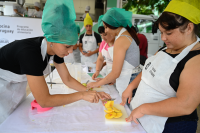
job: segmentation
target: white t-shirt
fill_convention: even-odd
[[[85,18],[87,13],[85,13],[82,15],[83,21]],[[89,14],[92,19],[93,20],[94,20],[90,13]]]
[[[42,18],[43,11],[39,10],[41,11],[34,10],[30,16],[32,17],[35,16],[38,18]]]
[[[27,10],[22,7],[23,6],[16,5],[15,6],[14,4],[13,9],[17,9],[18,11],[18,13],[22,14]],[[15,11],[14,14],[16,14]]]

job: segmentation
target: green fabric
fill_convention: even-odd
[[[99,16],[98,23],[98,28],[103,26],[103,24],[102,19],[104,15],[100,15],[102,16]]]
[[[113,7],[117,7],[117,0],[107,0],[107,7],[112,8]]]
[[[78,25],[76,25],[77,29],[77,33],[80,34],[80,26]]]
[[[96,77],[98,78],[102,78],[104,77],[100,74]],[[94,73],[88,73],[88,75],[92,77]]]
[[[108,24],[114,27],[127,27],[127,24],[130,28],[132,25],[132,12],[126,11],[125,9],[117,8],[114,7],[114,8],[109,9],[103,17],[102,20]]]
[[[47,1],[44,8],[42,19],[42,29],[47,40],[47,41],[51,42],[64,44],[71,45],[75,45],[78,39],[78,37],[77,28],[75,22],[76,16],[73,1],[71,0],[47,0]]]

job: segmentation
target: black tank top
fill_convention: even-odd
[[[195,56],[200,54],[200,50],[193,50],[195,51],[190,51],[177,65],[170,77],[170,81],[169,82],[172,88],[177,92],[179,84],[179,80],[181,72],[183,71],[184,67],[187,62],[188,61]],[[189,115],[187,115],[175,117],[169,117],[166,123],[176,122],[181,121],[189,121],[193,120],[197,121],[198,119],[197,111],[196,109]],[[172,57],[174,58],[179,54],[170,54],[165,51],[167,50],[162,50],[164,47],[158,50],[161,51],[161,50],[166,53]]]

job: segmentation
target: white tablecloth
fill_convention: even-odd
[[[0,126],[0,133],[59,133],[97,133],[95,132],[102,133],[141,133],[145,133],[144,129],[139,125],[138,125],[133,122],[129,125],[119,125],[114,124],[106,125],[105,122],[104,108],[103,107],[101,101],[98,103],[90,103],[86,101],[81,100],[64,106],[55,107],[47,112],[39,113],[35,110],[31,110],[31,102],[35,99],[31,93],[26,99]],[[75,91],[67,87],[63,84],[57,84],[53,85],[52,89],[49,89],[50,94],[67,94],[75,92]],[[105,92],[110,94],[112,98],[116,98],[115,103],[120,103],[121,99],[114,86],[104,85],[106,86],[102,86]],[[53,70],[53,81],[57,82],[61,81],[58,74],[57,70]],[[81,81],[83,83],[89,79],[91,80],[90,76],[83,72],[82,74]],[[127,113],[130,114],[129,107],[125,106]],[[49,77],[47,77],[45,81],[49,81]]]

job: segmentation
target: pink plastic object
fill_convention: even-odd
[[[44,112],[49,110],[53,108],[53,107],[46,108],[42,108],[37,102],[38,101],[34,100],[31,102],[31,106],[32,110],[35,108],[37,108],[37,111],[40,112]]]

